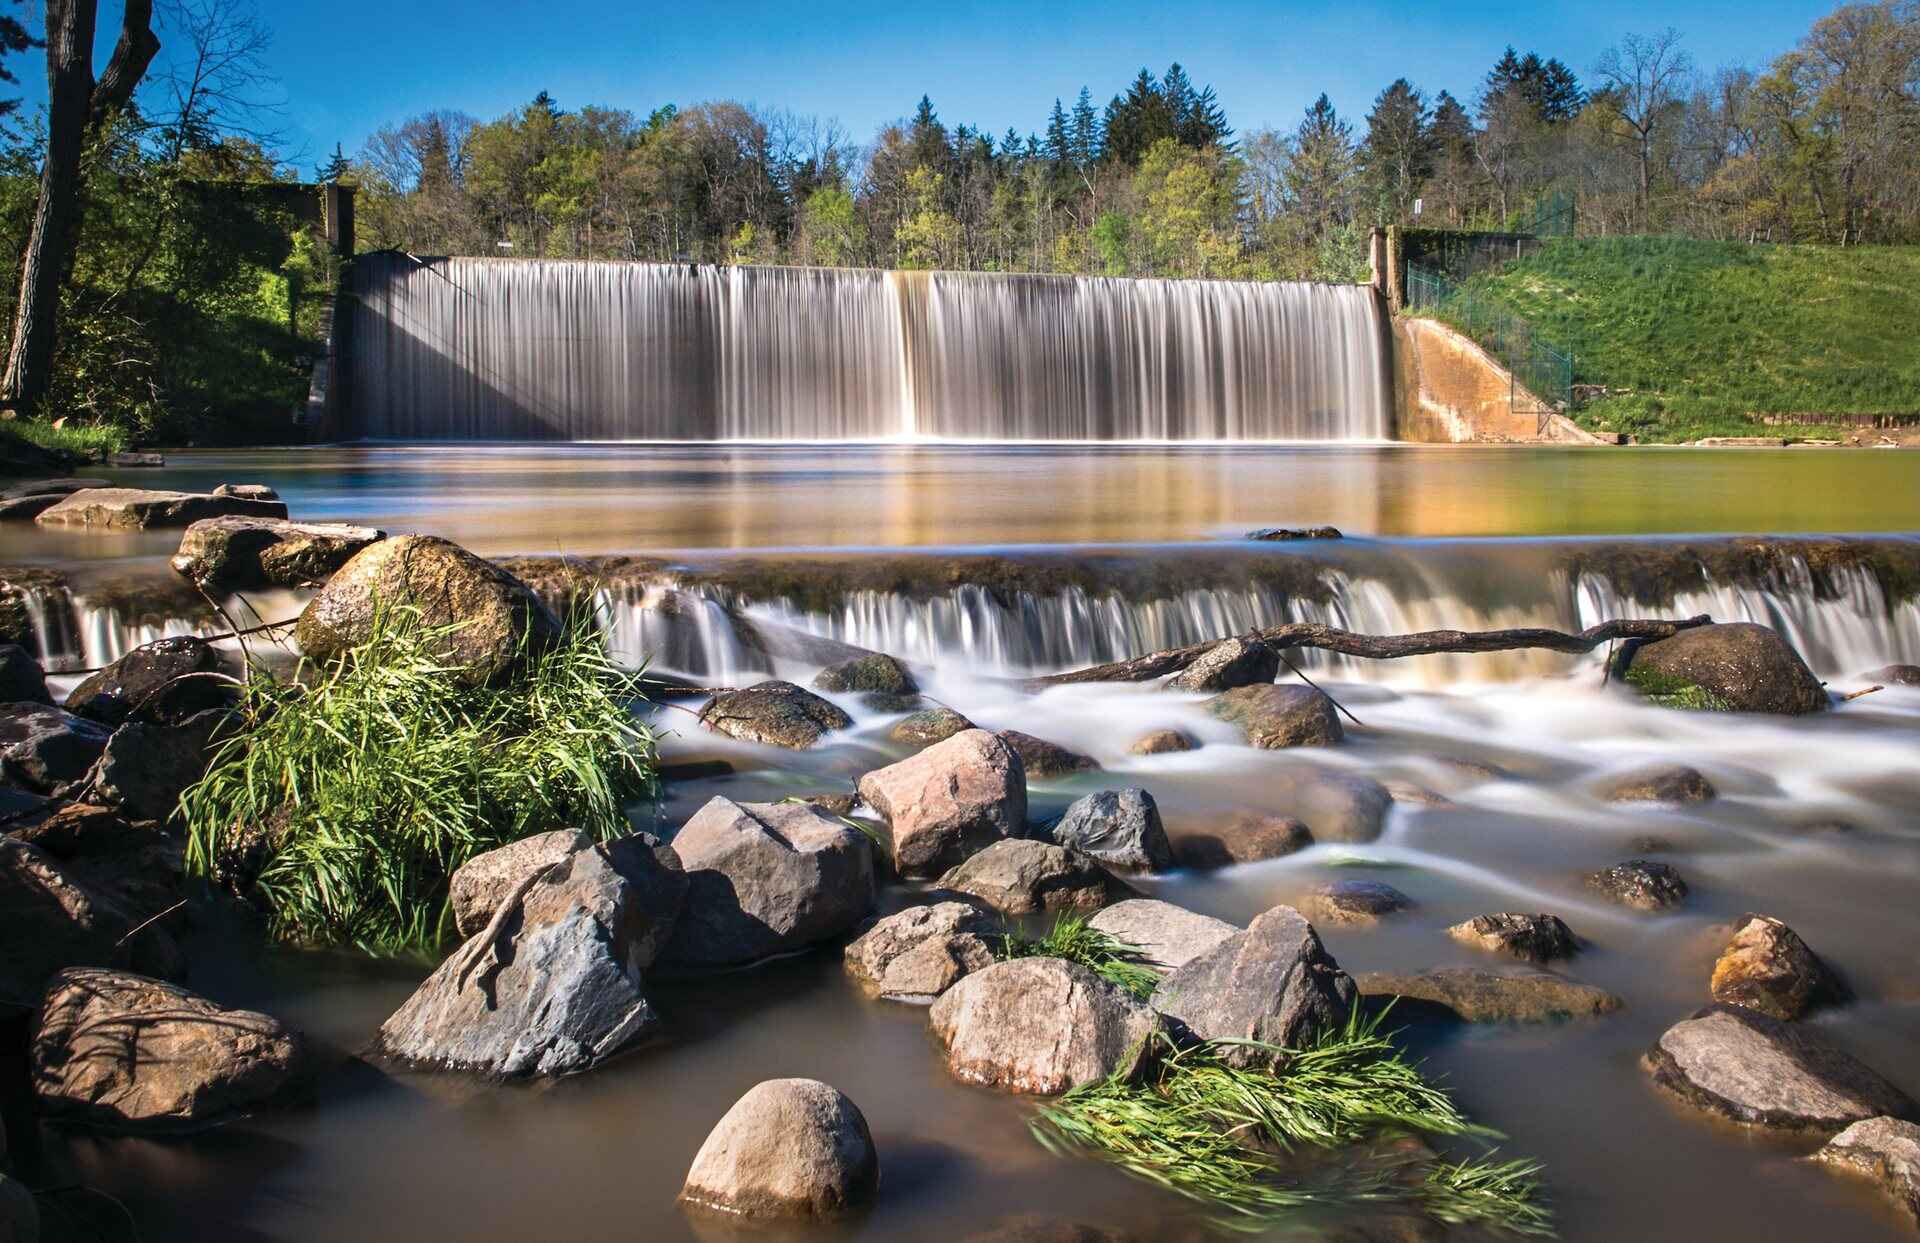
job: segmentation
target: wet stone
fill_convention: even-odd
[[[770,680],[743,689],[718,693],[698,713],[701,724],[710,730],[738,740],[801,750],[815,746],[830,732],[851,727],[853,719],[834,704],[790,682]]]
[[[1450,927],[1447,931],[1456,940],[1491,952],[1505,954],[1529,962],[1544,963],[1570,957],[1578,951],[1578,942],[1569,926],[1557,916],[1550,914],[1499,913],[1480,916]]]
[[[1096,770],[1100,767],[1092,758],[1059,745],[1016,730],[1002,730],[995,733],[1020,756],[1027,778],[1043,780]]]
[[[1513,970],[1493,971],[1476,968],[1444,968],[1417,973],[1379,971],[1361,973],[1355,981],[1363,997],[1395,997],[1439,1007],[1469,1022],[1534,1023],[1601,1016],[1623,1008],[1623,1000],[1599,988],[1544,971]]]
[[[1733,934],[1714,966],[1709,989],[1715,1002],[1741,1006],[1781,1020],[1794,1020],[1818,1004],[1843,1000],[1846,990],[1838,979],[1793,930],[1781,921],[1767,916],[1746,914],[1736,922]]]
[[[1146,756],[1186,752],[1195,749],[1196,743],[1182,731],[1172,729],[1155,730],[1142,736],[1129,746],[1129,755]]]
[[[975,727],[973,723],[961,714],[943,706],[936,706],[915,711],[894,725],[889,734],[890,740],[904,745],[922,747],[931,746]]]
[[[1614,778],[1605,786],[1604,797],[1611,802],[1655,802],[1679,804],[1691,804],[1709,801],[1717,797],[1717,790],[1708,779],[1695,768],[1682,765],[1660,765],[1641,768]]]
[[[1636,910],[1654,912],[1678,906],[1688,896],[1689,888],[1678,872],[1668,864],[1642,859],[1632,859],[1587,876],[1588,887],[1615,902]]]

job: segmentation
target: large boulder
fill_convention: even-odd
[[[680,970],[744,965],[845,935],[872,910],[875,897],[873,845],[868,837],[834,817],[804,803],[743,804],[715,796],[674,835],[671,843],[687,876],[686,902],[662,961]]]
[[[143,947],[164,925],[146,922],[175,906],[184,894],[185,842],[155,821],[139,819],[126,808],[68,801],[55,807],[43,820],[14,830],[14,837],[45,852],[66,882],[79,887],[112,920],[134,926],[148,924],[136,939]],[[169,950],[161,958],[139,969],[169,974],[175,967]],[[114,958],[84,965],[130,962],[134,959]]]
[[[1920,1125],[1887,1117],[1858,1122],[1846,1128],[1814,1154],[1812,1159],[1866,1178],[1876,1183],[1920,1225]]]
[[[1134,1074],[1156,1054],[1150,1038],[1163,1027],[1154,1011],[1081,965],[1054,958],[1025,958],[994,964],[959,981],[933,1003],[929,1027],[944,1049],[948,1071],[963,1081],[1017,1093],[1053,1095],[1121,1073]]]
[[[593,841],[577,830],[557,830],[523,839],[473,857],[455,871],[449,883],[449,905],[457,934],[465,940],[485,928],[498,908],[528,877],[575,854],[593,849]],[[647,835],[631,835],[604,845],[605,856],[634,892],[633,910],[638,923],[626,931],[636,965],[643,971],[653,963],[664,947],[685,902],[687,881],[676,851]]]
[[[17,644],[0,644],[0,703],[25,702],[51,704],[52,700],[46,684],[44,671],[38,659],[24,647]]]
[[[626,880],[604,849],[588,847],[525,876],[499,905],[487,926],[460,946],[383,1025],[375,1042],[376,1053],[404,1063],[505,1077],[568,1074],[588,1070],[654,1031],[659,1020],[644,992],[640,962],[663,914],[645,909],[642,894]]]
[[[1912,1099],[1874,1071],[1806,1029],[1739,1007],[1714,1005],[1669,1028],[1641,1060],[1654,1082],[1690,1105],[1744,1125],[1770,1129],[1831,1134],[1854,1123],[1881,1116],[1913,1119],[1917,1107]]]
[[[136,719],[159,725],[173,725],[205,710],[229,706],[237,695],[228,663],[211,643],[193,636],[175,636],[140,645],[78,684],[66,699],[67,710],[114,727]]]
[[[826,666],[813,678],[814,689],[835,693],[864,692],[911,696],[919,690],[918,684],[903,663],[888,654],[874,653]]]
[[[780,680],[768,680],[746,688],[716,693],[700,711],[698,719],[705,728],[739,740],[800,750],[815,746],[827,733],[851,727],[853,719],[832,703],[792,683]]]
[[[993,917],[967,902],[945,901],[930,905],[911,907],[882,919],[847,946],[844,957],[845,969],[866,995],[894,1000],[925,1001],[937,997],[966,975],[991,965],[995,959],[993,940],[999,933]]]
[[[1234,924],[1156,899],[1133,898],[1106,907],[1088,920],[1088,926],[1138,950],[1142,962],[1163,972],[1173,970],[1214,949],[1241,931]]]
[[[1090,757],[1054,743],[1017,730],[997,730],[998,736],[1020,756],[1026,776],[1030,779],[1046,780],[1097,770],[1100,765]]]
[[[922,747],[930,746],[976,727],[970,720],[952,709],[942,706],[934,706],[913,712],[896,723],[889,733],[889,738],[894,742],[909,746]]]
[[[1692,627],[1663,640],[1627,645],[1617,660],[1616,669],[1626,681],[1657,701],[1671,705],[1732,711],[1797,715],[1821,711],[1830,706],[1828,694],[1800,656],[1776,630],[1754,623],[1724,623]]]
[[[1305,823],[1295,818],[1251,810],[1242,810],[1203,824],[1183,827],[1171,835],[1171,847],[1178,863],[1183,867],[1207,869],[1279,858],[1311,847],[1314,837]]]
[[[1564,921],[1552,914],[1497,913],[1476,917],[1450,927],[1446,931],[1454,939],[1490,952],[1504,954],[1532,963],[1544,963],[1573,956],[1578,950],[1578,940]]]
[[[210,591],[225,591],[318,586],[360,551],[386,538],[386,533],[373,528],[343,524],[294,522],[275,518],[230,516],[198,520],[188,527],[170,565],[177,572]]]
[[[470,685],[484,684],[512,670],[528,654],[560,638],[562,624],[529,588],[503,569],[442,538],[408,535],[376,542],[350,558],[309,602],[299,617],[294,635],[304,655],[317,662],[330,662],[370,637],[380,611],[403,605],[417,611],[420,626],[438,632],[442,658],[459,669],[459,678]]]
[[[850,1099],[829,1085],[816,1080],[795,1078],[762,1081],[741,1097],[709,1134],[694,1159],[679,1198],[694,1207],[747,1218],[832,1219],[871,1200],[881,1176],[876,1151],[864,1116]]]
[[[1003,738],[983,730],[970,729],[929,747],[914,756],[861,777],[858,786],[861,799],[886,821],[895,869],[904,877],[934,876],[993,842],[1022,834],[1026,829],[1027,797],[1025,769],[1018,753]]]
[[[1476,968],[1445,968],[1417,973],[1391,972],[1365,972],[1354,978],[1362,997],[1395,997],[1439,1007],[1469,1022],[1531,1023],[1600,1016],[1622,1009],[1624,1001],[1605,990],[1543,971],[1520,970],[1495,972]]]
[[[1679,906],[1691,891],[1678,871],[1668,864],[1644,859],[1632,859],[1588,875],[1585,882],[1589,888],[1616,903],[1642,912],[1656,912]]]
[[[225,1008],[180,987],[140,975],[96,968],[69,968],[53,977],[40,1009],[30,1057],[33,1086],[43,1110],[111,1129],[173,1131],[216,1125],[253,1108],[287,1097],[303,1083],[309,1065],[302,1037],[266,1014]]]
[[[123,808],[136,819],[165,820],[174,813],[182,793],[205,774],[216,750],[230,728],[235,716],[223,708],[212,708],[173,724],[158,724],[132,719],[113,732],[94,770],[94,792],[104,802]]]
[[[69,867],[40,848],[10,837],[0,837],[0,996],[17,999],[40,997],[47,978],[60,968],[80,966],[126,966],[149,974],[172,975],[179,970],[180,958],[177,946],[163,924],[140,926],[142,920],[115,899],[80,881]]]
[[[1321,691],[1305,686],[1264,684],[1245,686],[1222,693],[1205,702],[1206,709],[1215,717],[1239,727],[1250,746],[1264,749],[1334,745],[1344,740],[1344,731],[1331,700]]]
[[[1280,655],[1276,649],[1259,639],[1231,638],[1214,645],[1184,670],[1166,683],[1166,689],[1198,693],[1218,693],[1242,687],[1273,683],[1280,667]]]
[[[286,519],[288,507],[281,501],[172,491],[123,488],[94,488],[73,492],[39,513],[35,521],[48,525],[72,525],[111,530],[129,530],[184,527],[203,519],[231,515]]]
[[[1717,796],[1717,790],[1707,778],[1696,769],[1689,766],[1655,764],[1613,776],[1602,789],[1603,796],[1610,802],[1658,802],[1680,804],[1708,802]]]
[[[975,897],[997,910],[1013,915],[1045,911],[1093,911],[1132,891],[1086,855],[1045,842],[1015,839],[996,842],[963,861],[940,878],[938,888]]]
[[[1211,1040],[1247,1040],[1284,1048],[1299,1048],[1318,1033],[1337,1028],[1348,1020],[1357,997],[1354,982],[1325,950],[1311,924],[1292,907],[1278,906],[1257,917],[1248,927],[1164,977],[1152,997],[1154,1009],[1177,1020],[1198,1037]],[[1227,1046],[1223,1056],[1238,1066],[1273,1065],[1280,1059],[1272,1051],[1245,1046]]]
[[[1173,866],[1172,851],[1154,798],[1145,790],[1138,787],[1097,792],[1073,802],[1049,833],[1055,844],[1086,854],[1104,864],[1130,870],[1152,872],[1165,871]]]
[[[0,704],[0,780],[39,794],[63,797],[81,785],[106,748],[111,731],[101,724],[49,705],[34,703]]]
[[[1748,913],[1735,922],[1735,930],[1715,964],[1709,988],[1715,1002],[1748,1008],[1781,1020],[1795,1020],[1815,1005],[1844,999],[1846,990],[1839,980],[1792,929],[1776,918]]]

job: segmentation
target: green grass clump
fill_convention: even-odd
[[[1089,926],[1083,917],[1067,913],[1059,917],[1044,936],[1034,940],[1010,929],[1001,936],[997,957],[1002,961],[1030,957],[1049,957],[1060,958],[1084,966],[1133,997],[1144,1000],[1151,996],[1159,981],[1159,975],[1143,962],[1141,949]]]
[[[1731,705],[1708,689],[1687,679],[1630,664],[1623,676],[1625,681],[1641,693],[1648,701],[1663,707],[1699,711],[1731,711]]]
[[[1367,1170],[1361,1163],[1332,1166],[1331,1177],[1302,1178],[1278,1157],[1300,1148],[1339,1149],[1378,1136],[1409,1133],[1493,1139],[1496,1133],[1470,1122],[1441,1088],[1424,1078],[1380,1028],[1384,1015],[1365,1016],[1356,1010],[1347,1024],[1296,1050],[1239,1041],[1206,1042],[1183,1048],[1161,1035],[1162,1054],[1144,1078],[1119,1074],[1072,1090],[1041,1108],[1032,1123],[1035,1136],[1051,1151],[1099,1155],[1132,1175],[1223,1212],[1224,1225],[1255,1230],[1305,1206],[1413,1200],[1439,1220],[1478,1223],[1523,1234],[1551,1234],[1551,1217],[1539,1201],[1538,1167],[1528,1162],[1435,1162],[1415,1183],[1396,1176],[1408,1163]],[[1221,1053],[1229,1045],[1261,1048],[1273,1053],[1277,1070],[1236,1068]]]
[[[655,789],[654,737],[630,716],[634,680],[611,666],[587,618],[571,627],[561,642],[527,655],[515,677],[478,689],[460,685],[439,657],[449,627],[425,627],[411,608],[382,609],[368,639],[330,669],[283,681],[256,671],[243,692],[241,728],[220,747],[206,776],[181,798],[191,870],[244,886],[264,905],[274,935],[293,944],[352,946],[377,954],[429,954],[451,931],[446,892],[452,872],[473,856],[535,833],[566,827],[605,841],[628,830],[623,806]]]
[[[0,435],[31,446],[78,460],[98,459],[108,453],[124,451],[128,446],[128,436],[123,428],[109,425],[66,423],[56,428],[52,421],[43,419],[17,419],[0,423]]]

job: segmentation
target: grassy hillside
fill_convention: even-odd
[[[1604,385],[1614,392],[1590,402],[1576,417],[1591,428],[1631,432],[1645,440],[1681,440],[1727,434],[1825,435],[1821,414],[1920,413],[1920,248],[1741,245],[1663,238],[1559,239],[1537,254],[1475,278],[1470,284],[1529,319],[1542,336],[1574,352],[1576,384]],[[1754,427],[1749,415],[1799,415],[1798,427]]]

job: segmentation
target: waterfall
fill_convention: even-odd
[[[376,439],[738,440],[864,440],[903,437],[999,440],[1379,440],[1390,436],[1391,400],[1384,332],[1371,291],[1363,286],[497,259],[418,259],[386,251],[354,260],[349,393],[354,433]]]

